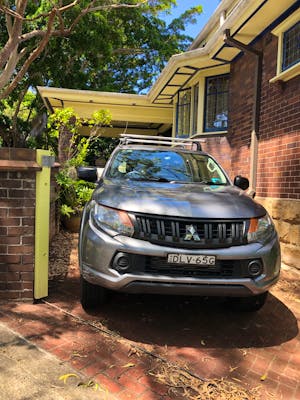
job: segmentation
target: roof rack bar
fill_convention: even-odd
[[[197,142],[203,142],[203,140],[201,139],[183,138],[170,137],[158,136],[140,135],[132,134],[121,134],[120,137],[123,138],[131,138],[135,139],[135,138],[148,140],[148,138],[152,140],[158,139],[160,140],[161,139],[167,141],[176,141],[185,142],[183,141],[190,142],[192,141]]]
[[[170,137],[154,136],[142,135],[124,134],[120,134],[120,140],[122,144],[136,143],[153,144],[157,145],[176,146],[183,145],[181,146],[186,146],[190,144],[192,146],[194,145],[198,151],[201,151],[201,145],[200,143],[204,141],[201,139],[179,138]]]

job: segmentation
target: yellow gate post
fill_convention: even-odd
[[[36,177],[36,200],[35,223],[35,257],[34,280],[34,299],[39,299],[48,296],[48,272],[49,250],[49,235],[50,213],[50,187],[51,167],[54,163],[54,157],[50,155],[50,151],[46,150],[36,150],[36,161],[42,168],[42,170],[37,172]]]

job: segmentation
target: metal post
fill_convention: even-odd
[[[34,280],[34,299],[39,299],[48,296],[48,272],[49,250],[49,235],[50,213],[50,181],[51,167],[54,163],[54,157],[50,157],[50,151],[44,150],[36,150],[36,161],[42,168],[42,170],[37,172],[36,179],[36,201],[35,224],[35,257]]]

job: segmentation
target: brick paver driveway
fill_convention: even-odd
[[[273,290],[264,308],[255,314],[232,311],[222,299],[204,299],[193,297],[174,297],[113,294],[109,303],[93,312],[85,313],[79,303],[79,292],[78,271],[73,258],[65,281],[51,284],[49,297],[39,304],[8,304],[3,306],[1,319],[35,343],[56,355],[99,383],[109,391],[110,395],[118,399],[187,399],[186,386],[174,392],[175,384],[171,377],[177,366],[182,373],[196,379],[226,378],[237,384],[250,389],[257,388],[258,398],[295,400],[300,398],[300,338],[299,331],[300,309],[300,274],[290,270],[283,270],[281,281]],[[159,383],[157,371],[165,376],[165,383]]]

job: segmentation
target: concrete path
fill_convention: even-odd
[[[57,357],[39,348],[0,322],[0,398],[8,400],[78,400],[84,399],[93,400],[105,398],[96,388],[91,382],[88,386],[88,381],[80,372],[69,365],[61,362]],[[65,379],[58,379],[61,377]]]

